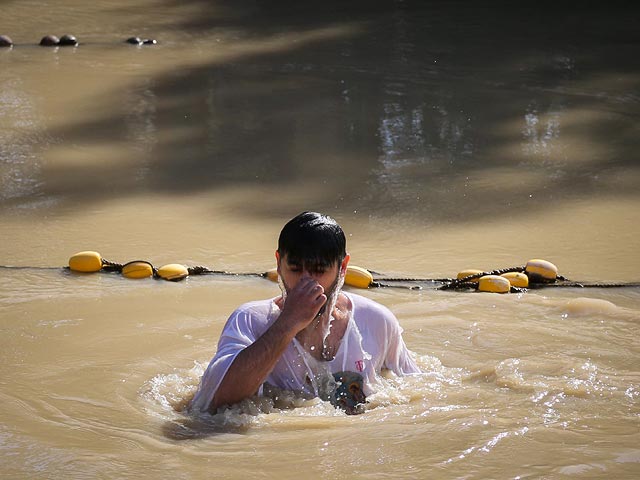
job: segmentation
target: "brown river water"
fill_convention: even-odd
[[[1,478],[433,478],[437,479],[566,478],[640,478],[640,288],[549,288],[508,295],[394,288],[357,291],[390,307],[425,374],[411,379],[385,378],[361,416],[347,416],[322,401],[273,402],[258,398],[218,415],[189,415],[184,409],[212,355],[226,318],[238,304],[279,294],[277,285],[257,276],[195,275],[184,281],[130,280],[113,273],[73,274],[63,268],[75,251],[96,250],[113,262],[147,259],[157,266],[174,262],[239,273],[262,273],[274,266],[276,239],[282,224],[302,210],[319,210],[334,216],[346,231],[353,263],[393,277],[448,278],[465,268],[493,269],[521,265],[533,257],[553,261],[570,280],[592,282],[640,282],[640,82],[638,8],[568,7],[545,1],[514,7],[505,2],[297,2],[117,0],[98,2],[1,1],[0,34],[10,35],[16,45],[0,49],[0,470]],[[39,47],[42,35],[76,34],[79,47]],[[157,45],[133,46],[123,42],[132,35],[157,39]]]

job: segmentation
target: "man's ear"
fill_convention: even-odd
[[[346,276],[347,267],[350,260],[350,255],[348,254],[346,254],[342,262],[340,269],[340,274],[344,276],[345,274]]]
[[[277,251],[276,249],[275,254],[277,265],[277,271],[279,275],[280,273],[280,267],[281,259],[280,254],[278,250]]]

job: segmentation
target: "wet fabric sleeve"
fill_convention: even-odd
[[[405,375],[417,373],[421,373],[421,371],[413,359],[403,339],[402,334],[403,330],[395,316],[389,311],[390,317],[387,322],[387,348],[383,367],[392,371],[397,375]]]
[[[239,353],[258,339],[252,327],[252,310],[241,308],[233,313],[227,321],[219,339],[217,351],[202,377],[200,385],[190,405],[190,409],[203,412],[207,411],[219,386],[231,365]]]

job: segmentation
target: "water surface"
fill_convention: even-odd
[[[258,399],[224,415],[193,417],[181,410],[214,352],[217,338],[227,316],[241,302],[278,295],[278,286],[258,277],[203,276],[176,283],[128,280],[113,274],[77,275],[61,269],[73,253],[92,248],[113,262],[146,259],[158,266],[175,262],[237,272],[263,272],[273,266],[277,234],[285,221],[306,208],[330,213],[344,226],[353,262],[389,276],[447,278],[466,268],[490,269],[518,265],[538,256],[555,262],[564,276],[586,282],[639,282],[640,169],[637,157],[640,78],[636,8],[563,7],[545,3],[514,8],[498,2],[470,5],[460,2],[270,2],[268,9],[251,2],[113,2],[4,2],[0,33],[12,36],[16,46],[0,50],[0,353],[0,469],[7,478],[219,477],[224,478],[365,477],[418,478],[636,478],[640,472],[639,289],[548,289],[513,295],[383,289],[360,292],[390,307],[401,321],[406,341],[426,373],[418,379],[387,379],[362,416],[348,417],[320,401],[275,404]],[[37,47],[40,36],[73,33],[82,43],[76,48]],[[132,34],[159,40],[156,46],[136,47],[123,43]]]

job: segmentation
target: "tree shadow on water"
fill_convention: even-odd
[[[50,133],[70,145],[124,145],[124,162],[88,162],[80,167],[51,163],[46,167],[43,194],[68,199],[70,205],[83,205],[123,195],[132,196],[153,192],[175,195],[228,188],[286,190],[303,187],[305,204],[328,208],[369,210],[386,217],[404,209],[426,220],[461,220],[502,213],[479,205],[479,198],[505,198],[512,208],[546,209],[560,201],[589,196],[638,195],[632,184],[615,180],[628,174],[637,175],[638,66],[632,60],[639,39],[630,19],[636,10],[573,9],[544,3],[522,8],[433,2],[285,2],[219,1],[209,7],[206,2],[188,1],[200,14],[176,19],[175,30],[213,38],[220,32],[234,31],[238,42],[223,44],[228,49],[249,45],[241,54],[148,77],[116,94],[122,103],[102,118],[71,124]],[[282,201],[258,202],[253,197],[237,203],[236,210],[274,216],[290,208],[286,195]],[[523,175],[512,191],[489,180],[496,171]],[[165,1],[167,9],[178,4],[175,0]],[[535,205],[523,199],[537,197]],[[609,34],[615,24],[617,35]]]

